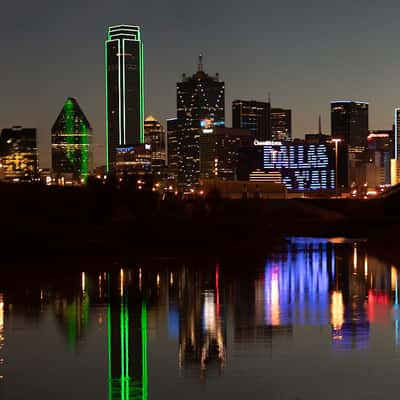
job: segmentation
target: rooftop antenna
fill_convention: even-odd
[[[322,128],[321,115],[319,115],[319,120],[318,131],[319,135],[322,135]]]
[[[268,103],[271,104],[271,92],[268,92]]]
[[[198,59],[198,70],[199,72],[203,72],[203,55],[201,52]]]

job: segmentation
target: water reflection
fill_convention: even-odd
[[[220,372],[225,365],[226,353],[226,335],[224,329],[224,322],[223,311],[221,305],[219,281],[219,266],[216,266],[215,273],[198,273],[185,268],[179,275],[179,280],[177,284],[179,288],[179,310],[180,316],[179,339],[179,364],[182,369],[187,365],[197,364],[200,372],[201,379],[205,379],[205,371],[207,366],[210,367],[216,363]]]
[[[4,361],[3,350],[5,337],[4,334],[4,311],[5,313],[4,307],[5,309],[4,302],[4,295],[0,293],[0,379],[3,379],[3,367],[5,360]]]
[[[177,379],[195,378],[204,383],[229,373],[229,368],[242,360],[237,358],[238,350],[248,351],[254,345],[261,351],[278,348],[278,343],[292,344],[294,353],[300,341],[312,340],[297,335],[303,328],[318,329],[326,340],[321,344],[306,343],[316,346],[317,351],[329,350],[330,354],[346,355],[370,351],[372,340],[377,334],[373,327],[380,326],[390,327],[394,347],[400,349],[399,273],[397,268],[368,255],[363,244],[345,243],[338,245],[322,239],[293,241],[287,253],[273,256],[261,265],[247,266],[234,271],[231,265],[209,264],[202,268],[170,264],[146,267],[119,268],[111,272],[84,272],[69,277],[66,282],[39,282],[5,288],[0,295],[0,376],[4,374],[3,344],[14,332],[6,322],[16,316],[23,316],[24,327],[53,320],[69,353],[78,354],[104,329],[105,339],[97,350],[105,352],[108,400],[151,399],[151,387],[158,384],[149,378],[152,370],[164,367],[149,361],[157,358],[154,348],[160,349],[160,343],[172,353]],[[53,319],[46,318],[50,312]]]
[[[107,274],[108,295],[107,300],[108,376],[109,400],[122,400],[135,399],[146,400],[148,396],[148,373],[147,350],[147,303],[145,298],[141,298],[141,276],[139,282],[135,282],[132,272],[121,269],[119,274],[115,273]]]

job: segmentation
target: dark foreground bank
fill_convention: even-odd
[[[397,198],[366,200],[308,200],[304,199],[282,200],[223,200],[216,195],[208,198],[182,201],[175,198],[162,201],[157,193],[133,191],[127,188],[115,188],[104,185],[92,187],[49,187],[30,185],[0,184],[0,206],[2,211],[0,235],[2,258],[8,262],[33,259],[49,262],[53,260],[72,260],[76,256],[100,259],[138,260],[151,257],[188,257],[192,258],[213,257],[250,257],[254,255],[263,256],[283,247],[285,236],[356,237],[367,238],[375,248],[395,251],[397,247],[397,231],[400,224],[400,213]]]

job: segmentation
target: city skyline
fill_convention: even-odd
[[[122,1],[111,11],[106,7],[92,7],[76,16],[63,15],[55,5],[45,1],[37,9],[27,12],[13,4],[5,6],[2,22],[3,35],[0,40],[7,55],[0,68],[0,73],[5,77],[2,93],[4,106],[0,118],[0,127],[19,125],[37,128],[42,166],[50,166],[50,142],[51,124],[58,111],[57,106],[67,97],[75,97],[81,103],[93,125],[96,147],[96,166],[105,162],[104,84],[103,39],[108,25],[127,23],[141,26],[145,37],[146,55],[145,77],[146,97],[145,114],[152,114],[166,126],[165,120],[174,116],[175,100],[175,84],[183,73],[191,74],[195,71],[198,53],[204,52],[205,70],[211,74],[219,71],[227,87],[227,126],[231,122],[230,103],[235,98],[266,100],[268,91],[272,93],[273,106],[293,109],[293,137],[302,137],[306,132],[317,132],[318,114],[322,115],[323,131],[329,133],[329,101],[347,99],[370,101],[370,129],[390,129],[393,122],[393,111],[397,106],[395,78],[400,61],[391,50],[395,44],[395,2],[385,1],[386,7],[369,5],[360,10],[355,4],[347,5],[345,15],[339,4],[334,8],[308,1],[299,5],[289,1],[286,8],[259,2],[251,10],[233,1],[233,12],[218,3],[208,21],[184,11],[180,0],[168,5],[158,5],[155,15],[149,4],[133,10],[128,2]],[[286,16],[287,26],[284,37],[275,20]],[[9,24],[18,13],[18,19],[29,35]],[[239,27],[241,34],[239,38],[234,35],[231,26]],[[75,28],[66,35],[64,27],[67,23]],[[27,57],[31,62],[28,69],[26,62]],[[87,13],[92,17],[87,23]]]

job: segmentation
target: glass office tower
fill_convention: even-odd
[[[290,141],[292,138],[292,130],[291,109],[273,108],[271,110],[271,137],[273,141]]]
[[[337,101],[331,102],[331,133],[333,138],[340,139],[347,145],[354,147],[365,147],[367,143],[367,139],[369,132],[368,102],[345,100],[341,101]]]
[[[144,88],[143,45],[141,38],[140,27],[127,25],[117,25],[109,28],[108,35],[105,45],[106,89],[106,125],[107,145],[106,164],[108,170],[113,169],[116,159],[116,149],[125,146],[135,145],[144,142]]]
[[[238,129],[248,129],[253,133],[254,139],[261,141],[271,140],[271,125],[270,116],[271,110],[270,103],[251,100],[234,100],[232,104],[232,118],[233,128]]]
[[[178,175],[178,182],[181,187],[188,188],[198,185],[200,177],[200,144],[199,142],[201,133],[215,126],[225,126],[225,110],[224,106],[225,98],[225,84],[219,80],[219,75],[211,76],[203,71],[202,55],[199,59],[198,71],[191,77],[184,75],[182,81],[177,83],[177,128],[179,156]]]

